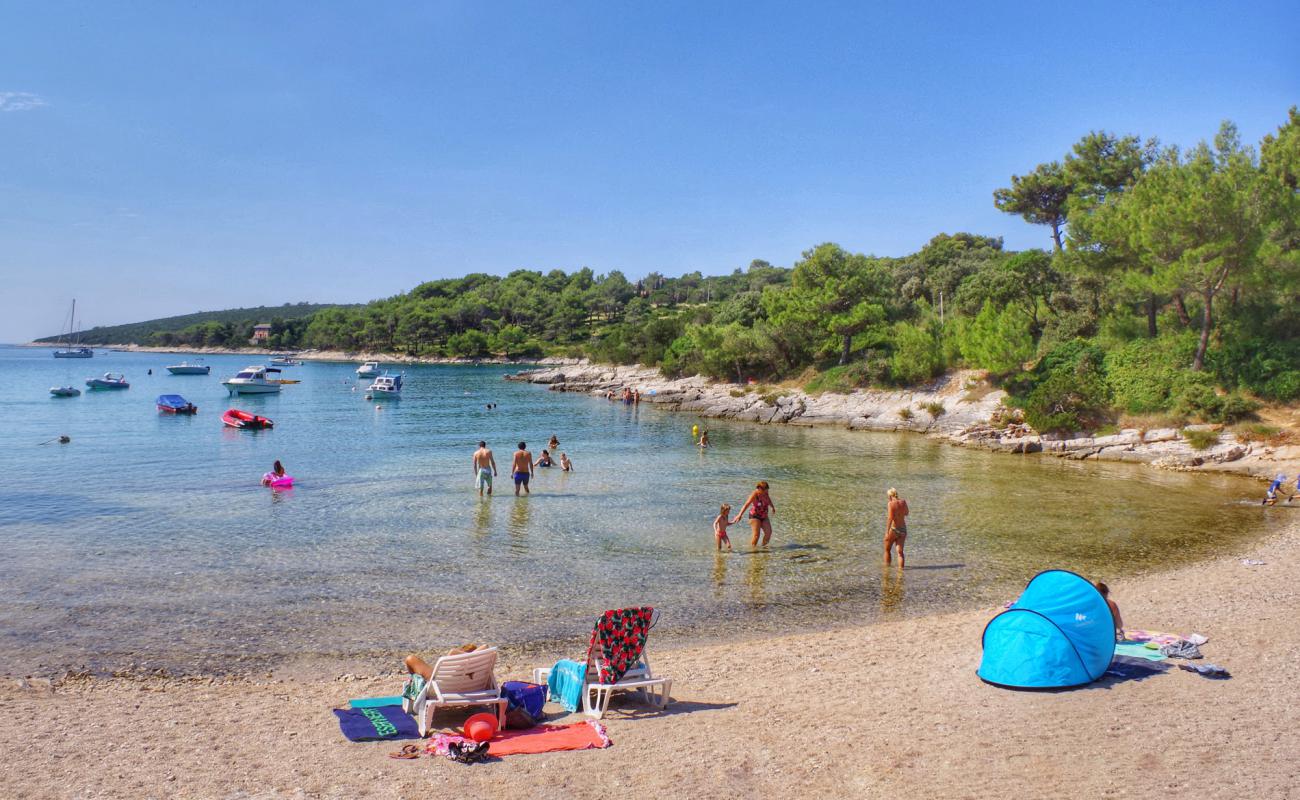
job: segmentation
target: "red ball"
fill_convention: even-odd
[[[466,722],[463,729],[465,737],[478,742],[489,741],[495,735],[497,728],[497,720],[495,714],[479,713],[470,717]]]

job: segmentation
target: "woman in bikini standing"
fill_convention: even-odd
[[[768,546],[772,533],[770,514],[775,508],[768,491],[769,487],[767,481],[759,481],[754,490],[731,522],[733,524],[739,522],[748,508],[750,512],[750,521],[752,532],[751,547],[758,547],[760,531],[763,535],[762,546]]]
[[[906,520],[909,510],[906,501],[900,498],[896,489],[890,488],[887,493],[888,500],[886,533],[884,539],[884,564],[888,566],[891,562],[892,547],[897,546],[899,566],[902,570],[905,565],[904,546],[907,533]]]

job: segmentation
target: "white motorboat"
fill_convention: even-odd
[[[71,386],[65,386],[61,387],[52,387],[50,390],[50,394],[56,397],[70,397],[79,396],[82,392],[78,389]]]
[[[75,315],[76,301],[73,299],[66,332],[61,334],[60,339],[66,348],[55,350],[53,354],[54,358],[92,358],[95,354],[91,348],[79,346],[79,342],[74,342],[73,337],[76,332],[77,324]]]
[[[130,385],[122,374],[106,373],[102,377],[96,378],[91,378],[85,381],[85,385],[92,389],[127,389]]]
[[[280,370],[276,368],[258,365],[246,367],[235,376],[222,382],[231,396],[241,394],[256,394],[277,393],[281,391],[282,383],[277,379],[268,377],[268,373],[274,373],[279,374]]]
[[[301,366],[303,362],[295,358],[289,354],[277,354],[272,356],[270,363],[271,366],[282,367]]]
[[[389,375],[385,373],[375,378],[374,382],[367,387],[366,399],[394,398],[400,397],[403,381],[403,374]]]
[[[210,374],[211,366],[202,363],[202,359],[196,359],[194,362],[184,361],[177,365],[167,366],[168,372],[174,375],[205,375]]]
[[[376,361],[369,361],[364,363],[361,367],[357,368],[356,373],[359,378],[374,378],[380,376],[383,372],[380,363]]]

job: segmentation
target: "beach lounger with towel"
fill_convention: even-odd
[[[403,698],[403,710],[416,718],[420,735],[426,735],[431,717],[438,708],[450,706],[495,706],[498,720],[498,729],[504,729],[506,721],[507,699],[502,697],[494,671],[497,658],[497,647],[487,647],[465,653],[440,657],[434,665],[431,677],[413,698]]]
[[[645,702],[663,709],[670,702],[671,678],[653,675],[645,649],[648,633],[658,620],[659,612],[649,606],[606,611],[593,627],[585,664],[564,660],[549,668],[538,668],[533,671],[533,681],[550,685],[551,699],[562,703],[570,711],[577,711],[576,700],[564,685],[566,678],[580,678],[580,686],[576,686],[583,712],[598,719],[606,712],[613,692],[634,692]]]

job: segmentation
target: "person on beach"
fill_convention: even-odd
[[[285,477],[285,470],[280,461],[276,460],[273,465],[272,470],[264,474],[261,479],[262,486],[269,486],[273,481],[281,479]]]
[[[887,492],[888,501],[887,508],[886,533],[884,539],[884,565],[890,565],[893,548],[897,547],[899,568],[905,568],[904,546],[907,533],[906,518],[910,511],[906,501],[900,498],[895,488],[889,488]]]
[[[493,477],[497,474],[497,468],[492,451],[487,447],[486,442],[481,440],[478,444],[478,448],[473,455],[472,464],[476,478],[476,486],[480,496],[483,496],[485,487],[488,495],[492,494]]]
[[[1267,490],[1266,495],[1261,505],[1274,506],[1278,500],[1278,494],[1282,485],[1286,479],[1285,474],[1278,474]],[[1300,476],[1298,476],[1298,483],[1300,483]]]
[[[550,439],[548,445],[550,450],[555,450],[559,448],[560,443],[556,435],[554,433]]]
[[[552,467],[554,463],[548,449],[543,449],[540,456],[533,466],[543,467],[547,468]]]
[[[729,517],[731,510],[731,505],[723,503],[720,507],[720,514],[714,519],[713,528],[717,549],[720,553],[724,541],[728,552],[732,552],[732,546],[727,533],[727,527],[732,523]]]
[[[570,459],[568,458],[566,453],[561,452],[559,455],[559,463],[563,472],[573,472],[573,465]]]
[[[415,699],[424,683],[432,678],[433,666],[418,655],[410,654],[405,657],[404,664],[410,676],[419,676],[422,680],[418,684],[411,695],[411,699]],[[473,652],[481,647],[472,643],[458,646],[449,650],[448,655],[456,655]],[[415,683],[408,680],[408,687]]]
[[[1122,616],[1119,608],[1116,602],[1110,598],[1108,586],[1103,582],[1095,580],[1094,585],[1105,600],[1112,614],[1115,628],[1115,635],[1116,641],[1125,641],[1125,636],[1123,626]]]
[[[529,481],[533,474],[533,464],[531,452],[527,451],[526,442],[520,441],[518,445],[518,450],[514,453],[511,469],[515,487],[515,495],[519,496],[521,485],[525,494],[529,494]]]
[[[762,533],[762,546],[768,546],[772,533],[770,513],[776,510],[769,493],[769,484],[765,481],[759,481],[755,488],[730,524],[736,524],[744,515],[747,509],[750,513],[750,523],[752,531],[751,547],[758,547],[760,534]]]

